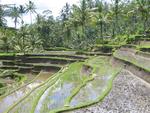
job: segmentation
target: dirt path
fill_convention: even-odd
[[[110,93],[105,98],[103,101],[104,102],[101,102],[92,106],[71,112],[72,113],[150,113],[150,84],[137,77],[130,72],[126,70],[122,70],[122,72],[118,75],[114,81],[113,87]]]

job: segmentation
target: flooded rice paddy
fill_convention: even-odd
[[[91,57],[91,58],[87,60],[84,62],[76,62],[64,67],[64,68],[57,73],[53,71],[54,72],[49,72],[41,71],[36,79],[30,83],[10,94],[0,100],[0,113],[6,112],[11,113],[29,113],[29,111],[33,113],[43,113],[56,112],[63,111],[69,109],[76,108],[80,106],[84,106],[90,103],[91,104],[95,102],[99,101],[104,97],[102,96],[107,94],[111,86],[112,81],[116,74],[119,72],[120,68],[118,67],[113,67],[111,63],[110,57]]]

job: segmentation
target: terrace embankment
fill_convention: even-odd
[[[140,77],[146,81],[150,83],[150,56],[149,58],[147,53],[145,57],[145,54],[143,53],[137,54],[136,50],[127,48],[123,48],[119,50],[118,50],[113,54],[115,59],[117,59],[115,60],[119,62],[117,63],[121,63],[122,60],[123,62],[124,68],[128,69],[129,70],[135,74],[136,75]]]

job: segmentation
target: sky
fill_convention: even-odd
[[[79,2],[79,0],[30,0],[33,1],[36,6],[37,9],[35,10],[39,13],[43,13],[41,12],[48,9],[51,10],[53,15],[55,16],[53,17],[57,17],[59,15],[62,8],[65,4],[67,1],[70,5],[74,4],[78,4]],[[27,4],[29,0],[0,0],[0,4],[11,4],[22,5]],[[14,27],[14,25],[13,21],[9,18],[7,18],[7,25],[11,27]],[[30,19],[29,15],[25,15],[24,17],[25,23],[30,23]],[[36,18],[33,18],[33,22],[34,20]]]

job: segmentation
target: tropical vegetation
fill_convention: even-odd
[[[102,0],[81,0],[79,5],[69,5],[67,2],[63,8],[62,7],[61,14],[57,18],[53,17],[52,12],[47,9],[40,15],[36,10],[37,8],[33,1],[28,1],[30,3],[18,6],[14,5],[0,5],[0,47],[2,51],[7,52],[19,52],[24,53],[28,52],[41,51],[45,49],[56,47],[63,47],[73,49],[87,50],[88,49],[95,44],[109,44],[114,45],[125,44],[129,42],[129,41],[133,39],[134,35],[148,31],[150,28],[150,0],[113,0],[109,2]],[[14,27],[10,28],[7,26],[5,17],[11,17],[14,22]],[[31,24],[24,24],[24,17],[28,13],[30,14],[30,18]],[[36,21],[33,22],[32,14],[36,15]]]

